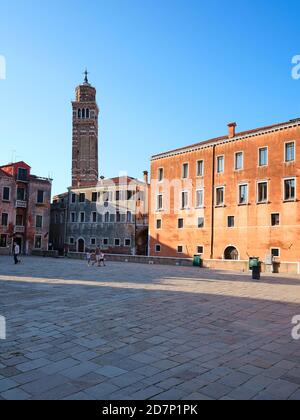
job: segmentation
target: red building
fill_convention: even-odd
[[[31,174],[31,168],[25,162],[17,162],[0,167],[0,254],[8,254],[12,251],[13,242],[17,242],[20,246],[22,253],[29,254],[34,250],[43,251],[48,250],[48,242],[50,219],[51,188],[52,184],[50,179],[38,177]]]

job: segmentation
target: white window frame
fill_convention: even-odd
[[[177,249],[176,247],[177,251],[177,254],[184,254],[184,246],[182,245],[177,245]],[[182,249],[182,251],[179,251],[179,247],[183,248]]]
[[[205,247],[202,245],[197,245],[196,250],[196,254],[199,255],[204,255],[205,251]],[[203,250],[203,252],[202,253],[198,252],[198,248],[202,248]]]
[[[269,164],[269,147],[267,146],[263,146],[258,148],[258,167],[261,168],[267,167]],[[266,150],[267,152],[267,163],[262,165],[260,163],[260,151],[262,150]]]
[[[271,227],[273,228],[277,228],[281,226],[281,213],[277,212],[273,212],[270,214],[271,220]],[[277,225],[273,225],[272,222],[272,216],[274,216],[275,215],[279,215],[279,224]]]
[[[130,248],[132,246],[132,242],[131,238],[125,238],[124,241],[124,247],[126,247]],[[130,242],[129,245],[126,245],[126,241],[129,241]]]
[[[114,238],[114,247],[118,247],[117,248],[121,247],[121,239],[119,238]],[[119,241],[119,245],[116,245],[116,241]]]
[[[197,178],[201,178],[204,177],[204,160],[202,159],[200,159],[196,161],[196,176]],[[198,165],[201,161],[202,163],[202,172],[199,176],[198,169]]]
[[[7,203],[11,202],[11,187],[9,186],[5,186],[5,184],[2,188],[2,201]],[[9,197],[8,201],[7,199],[4,199],[4,189],[6,189],[6,187],[9,191]]]
[[[270,247],[270,254],[273,256],[272,254],[272,250],[279,250],[279,254],[278,257],[274,257],[275,258],[280,258],[281,256],[281,248],[277,247]]]
[[[259,204],[268,204],[269,202],[269,181],[267,180],[258,180],[256,184],[256,203]],[[260,184],[264,184],[266,183],[267,185],[267,199],[264,201],[259,201],[259,186]]]
[[[97,242],[97,238],[95,237],[91,237],[90,240],[90,245],[92,246],[96,246]],[[92,242],[94,239],[95,243],[93,244]]]
[[[79,212],[79,223],[84,223],[86,222],[86,216],[85,212]],[[82,222],[81,220],[81,216],[83,213],[84,217],[84,221]]]
[[[295,202],[297,201],[297,177],[286,177],[284,178],[283,179],[283,201],[284,203]],[[295,197],[292,199],[286,199],[285,196],[285,182],[289,180],[294,180],[295,182]]]
[[[34,249],[37,250],[41,250],[43,246],[43,238],[41,234],[35,234],[34,237],[34,242],[33,246],[34,244]],[[36,238],[39,237],[41,238],[41,247],[39,247],[39,248],[35,246],[36,244]]]
[[[236,153],[235,151],[234,158],[234,171],[236,172],[243,171],[244,169],[244,151],[237,151]],[[241,168],[237,168],[237,157],[238,155],[242,155],[242,164]]]
[[[249,203],[249,184],[247,183],[239,183],[238,186],[238,204],[239,206],[248,205]],[[245,186],[247,187],[247,193],[246,202],[244,203],[243,204],[240,200],[240,187],[242,187]]]
[[[197,188],[196,191],[195,204],[195,208],[198,209],[202,209],[204,206],[204,188]],[[198,205],[198,193],[201,192],[202,192],[202,204],[200,205]]]
[[[189,191],[185,190],[184,190],[182,191],[181,192],[181,210],[185,210],[189,209]],[[184,201],[183,198],[186,193],[187,197],[187,200],[186,207],[183,202]]]
[[[216,157],[216,168],[217,174],[224,174],[225,170],[225,155],[223,154],[224,155],[220,155]],[[219,161],[222,157],[223,161],[223,170],[221,171],[219,171]]]
[[[186,162],[182,164],[182,179],[188,179],[189,177],[189,170],[190,170],[189,166],[189,162]],[[187,166],[187,176],[183,176],[185,175],[184,171],[186,166]]]
[[[157,201],[156,205],[157,209],[157,212],[159,212],[163,211],[163,195],[162,193],[158,193],[157,196]],[[161,208],[159,205],[159,197],[161,197]]]
[[[162,167],[158,168],[158,182],[161,183],[163,182],[164,178],[164,169],[165,168]],[[162,172],[162,177],[160,177],[160,176]]]
[[[284,144],[284,163],[286,164],[290,164],[296,162],[296,141],[294,140],[289,140],[291,141],[286,141]],[[292,160],[287,160],[287,152],[286,148],[288,144],[293,144],[294,146],[294,159]]]
[[[225,199],[225,194],[226,190],[225,186],[216,186],[215,189],[215,205],[217,208],[220,207],[224,207],[225,205],[226,200]],[[223,189],[223,203],[221,204],[217,204],[217,192],[219,189]]]
[[[161,245],[160,244],[156,244],[155,247],[155,253],[161,253]],[[159,247],[159,251],[158,249]]]
[[[44,219],[43,215],[41,215],[37,214],[35,217],[35,228],[38,229],[43,229],[44,225]],[[42,222],[40,227],[37,226],[37,218],[40,217],[41,217]]]

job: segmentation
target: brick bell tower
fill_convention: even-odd
[[[97,184],[99,175],[98,170],[98,121],[99,109],[96,102],[96,89],[89,84],[88,77],[88,72],[85,71],[84,83],[80,85],[76,88],[76,100],[72,102],[73,114],[72,152],[72,188],[78,188],[92,186]]]

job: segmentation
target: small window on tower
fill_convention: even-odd
[[[86,118],[90,118],[90,110],[88,109],[86,109]]]
[[[86,117],[85,113],[86,115],[85,110],[85,109],[82,109],[82,118],[85,119],[85,115]]]

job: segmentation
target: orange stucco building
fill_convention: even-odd
[[[236,133],[236,123],[229,124],[227,135],[180,149],[167,152],[152,157],[151,166],[150,239],[150,256],[173,257],[190,257],[200,253],[205,261],[230,260],[235,261],[248,260],[249,256],[259,256],[263,261],[270,262],[271,257],[282,264],[291,263],[291,271],[300,270],[300,187],[299,183],[300,167],[300,119],[282,123],[245,132]]]

